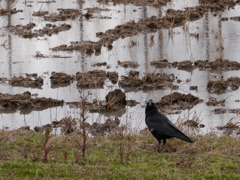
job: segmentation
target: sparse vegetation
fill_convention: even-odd
[[[14,131],[10,131],[0,130],[0,178],[5,179],[67,179],[160,179],[240,179],[239,171],[240,167],[240,149],[239,138],[234,138],[230,136],[223,136],[219,137],[213,133],[198,136],[193,138],[196,142],[190,145],[177,139],[170,140],[163,149],[161,153],[156,153],[157,143],[150,133],[126,135],[119,141],[117,135],[111,134],[100,137],[88,138],[85,160],[76,163],[75,155],[78,150],[75,141],[81,137],[79,135],[63,136],[56,136],[51,143],[51,150],[48,155],[48,161],[43,161],[43,156],[44,150],[41,144],[45,134],[20,130]],[[119,159],[119,148],[125,146],[125,153],[122,157],[123,159]],[[121,146],[118,145],[121,141]]]

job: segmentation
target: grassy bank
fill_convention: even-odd
[[[87,149],[85,159],[82,159],[81,144],[81,135],[69,136],[61,136],[51,137],[46,142],[46,135],[40,133],[25,131],[0,131],[0,179],[195,179],[240,179],[240,145],[239,138],[233,138],[229,136],[224,136],[218,137],[214,134],[200,135],[192,138],[197,142],[189,144],[178,139],[169,140],[161,153],[157,153],[157,144],[154,138],[148,133],[144,135],[129,135],[121,136],[121,134],[112,134],[104,137],[88,138],[87,145]],[[46,159],[44,160],[44,153]]]

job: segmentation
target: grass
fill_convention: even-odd
[[[187,143],[178,139],[172,139],[167,142],[161,153],[157,153],[157,141],[148,133],[144,135],[125,135],[122,139],[112,134],[102,137],[88,138],[85,158],[81,160],[82,152],[77,145],[77,141],[81,141],[81,135],[50,137],[48,148],[49,148],[48,161],[44,161],[44,134],[30,131],[8,131],[0,130],[0,179],[195,179],[240,179],[240,148],[239,137],[235,138],[228,136],[218,136],[212,133],[204,135],[199,135],[193,138],[196,142],[192,144]]]

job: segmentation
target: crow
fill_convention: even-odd
[[[178,129],[168,118],[159,112],[157,108],[153,102],[148,102],[146,106],[145,113],[146,117],[145,118],[146,125],[147,125],[149,129],[152,134],[157,140],[159,144],[158,147],[158,152],[160,152],[160,146],[162,140],[163,142],[163,146],[165,145],[166,141],[166,139],[171,139],[169,138],[175,137],[190,143],[191,143],[195,142],[192,140]]]

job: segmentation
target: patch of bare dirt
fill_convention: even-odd
[[[101,53],[102,43],[95,42],[89,41],[84,41],[82,42],[73,43],[69,46],[65,45],[61,45],[53,48],[50,48],[50,50],[55,51],[80,51],[87,54],[88,55],[92,55],[94,52],[96,56],[97,55]],[[110,46],[112,49],[111,43]]]
[[[158,7],[166,5],[169,2],[171,2],[171,0],[106,0],[108,1],[104,0],[96,0],[100,3],[109,4],[109,3],[113,3],[114,5],[119,4],[133,4],[137,6],[153,6]]]
[[[24,38],[28,38],[41,37],[45,35],[52,36],[50,35],[57,34],[62,31],[66,31],[70,29],[71,27],[71,25],[67,24],[63,24],[59,26],[50,24],[46,24],[46,26],[42,29],[38,29],[33,30],[33,28],[37,25],[34,23],[30,23],[26,25],[21,25],[11,26],[7,27],[9,31],[14,33],[15,34]]]
[[[23,12],[23,10],[18,10],[15,8],[13,9],[0,9],[0,15],[8,15],[15,14],[19,12]]]
[[[233,91],[238,89],[240,85],[240,78],[238,77],[231,77],[226,80],[220,79],[222,80],[214,80],[216,81],[212,80],[208,81],[207,88],[209,92],[214,93],[226,93],[229,89],[230,87],[232,91]]]
[[[107,76],[106,72],[102,70],[94,70],[86,73],[77,72],[76,76],[77,84],[78,87],[84,87],[99,88],[103,88],[105,80],[106,80]]]
[[[123,61],[125,62],[118,61],[118,65],[119,65],[125,68],[131,67],[132,68],[136,68],[140,65],[136,62],[132,61]]]
[[[75,77],[62,72],[52,72],[51,74],[51,78],[50,76],[52,86],[57,85],[70,85],[71,81],[72,82],[74,78]]]
[[[210,70],[239,70],[240,68],[240,64],[239,62],[226,60],[221,59],[217,59],[217,60],[210,62],[207,60],[199,60],[194,62],[194,66],[197,67],[202,70],[207,70],[205,69]]]
[[[6,94],[0,93],[0,109],[3,110],[15,110],[19,109],[20,111],[25,110],[30,110],[28,111],[36,110],[40,110],[52,107],[61,106],[63,105],[64,101],[62,100],[58,100],[50,98],[33,98],[31,97],[31,93],[28,91],[21,94],[12,95],[10,94]]]
[[[105,62],[99,62],[92,65],[95,66],[99,66],[97,67],[103,66],[107,66],[107,63]]]
[[[168,62],[168,60],[166,59],[162,59],[164,60],[152,61],[150,64],[157,67],[158,68],[163,68],[170,67],[168,68],[172,67],[172,63]]]
[[[118,80],[118,73],[116,72],[107,72],[107,78],[114,84],[116,84]]]
[[[33,88],[41,88],[43,84],[43,78],[39,77],[37,77],[37,74],[26,74],[26,77],[21,76],[19,77],[15,77],[15,76],[9,80],[9,84],[13,85],[14,86],[30,87]]]
[[[205,6],[212,11],[224,11],[226,9],[234,8],[239,1],[237,0],[199,0],[199,4],[200,2],[201,6]]]
[[[139,73],[137,73],[134,71],[130,71],[129,74],[129,76],[121,76],[121,80],[119,81],[119,85],[123,87],[137,87],[140,89],[164,89],[171,86],[174,79],[174,75],[173,74],[157,73],[158,74],[150,73],[146,73],[142,79],[139,79]]]
[[[196,67],[193,66],[193,62],[189,60],[184,60],[186,61],[182,61],[178,63],[178,66],[177,66],[179,70],[193,71],[192,70]]]
[[[35,16],[43,16],[48,15],[48,11],[36,11],[35,13],[34,11],[32,15]]]
[[[198,86],[190,86],[191,87],[188,89],[193,90],[197,91],[198,90]]]
[[[191,71],[196,68],[198,68],[201,70],[239,70],[240,68],[240,63],[235,61],[226,60],[220,59],[210,62],[207,60],[198,60],[194,62],[187,60],[179,62],[175,62],[171,63],[166,59],[162,59],[164,60],[151,61],[153,62],[149,63],[157,68],[167,68],[165,67],[171,68],[171,67],[180,69],[181,70]]]
[[[156,103],[157,107],[164,111],[169,111],[168,113],[173,113],[170,111],[174,110],[181,110],[190,109],[194,107],[196,105],[204,101],[198,97],[196,97],[190,94],[184,94],[176,92],[173,93],[168,95],[166,95],[163,97],[162,97],[161,101]]]
[[[218,101],[217,98],[212,97],[211,96],[206,104],[209,106],[219,106],[217,105],[225,106],[225,99],[223,100]]]
[[[52,22],[61,21],[65,21],[70,19],[72,20],[76,19],[79,15],[81,15],[80,11],[76,9],[66,9],[61,8],[57,9],[59,11],[58,15],[57,13],[48,14],[50,15],[44,14],[43,17],[45,21],[48,21]]]

